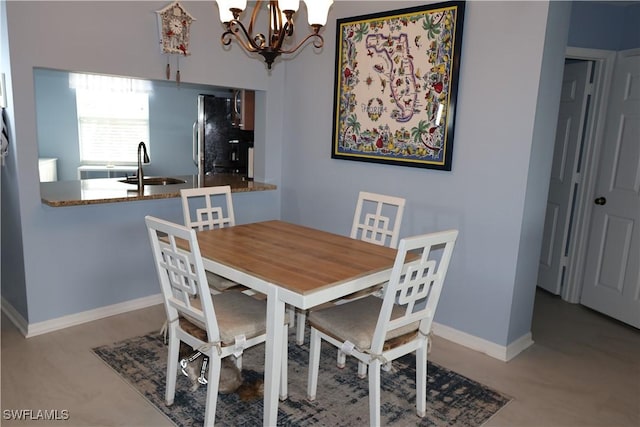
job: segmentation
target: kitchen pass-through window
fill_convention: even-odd
[[[144,141],[149,151],[151,151],[149,140],[149,83],[141,80],[107,76],[70,74],[70,86],[76,90],[76,98],[78,125],[80,158],[81,163],[86,165],[97,164],[103,165],[116,164],[137,164],[137,147],[140,141]]]

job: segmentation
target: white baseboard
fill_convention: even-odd
[[[512,359],[523,351],[529,347],[534,344],[531,332],[529,332],[522,336],[507,346],[505,355],[506,357],[506,362]]]
[[[141,298],[62,317],[32,324],[28,324],[26,320],[21,316],[9,302],[2,298],[1,303],[2,310],[23,335],[28,338],[35,336],[119,314],[144,308],[163,303],[161,293]],[[444,325],[433,322],[433,334],[463,346],[488,355],[499,360],[507,362],[534,343],[531,333],[527,333],[507,346],[502,346]]]
[[[434,334],[445,339],[488,355],[499,360],[507,362],[534,343],[531,333],[529,332],[507,346],[502,346],[478,337],[466,333],[450,327],[434,322],[432,328]]]
[[[25,318],[2,296],[0,305],[2,311],[15,326],[19,330],[22,335],[27,336],[28,324]]]
[[[96,320],[164,303],[161,294],[157,294],[112,305],[98,308],[37,323],[28,324],[22,316],[2,297],[2,310],[26,338],[28,338]]]

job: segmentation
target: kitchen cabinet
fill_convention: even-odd
[[[244,130],[254,130],[255,100],[255,91],[247,90],[234,90],[233,103],[233,109],[232,118],[234,126]]]

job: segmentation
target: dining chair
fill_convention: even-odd
[[[229,291],[214,295],[210,293],[195,230],[147,215],[145,221],[148,231],[165,307],[168,322],[169,340],[165,400],[167,405],[172,405],[174,401],[179,360],[179,349],[181,341],[208,357],[207,391],[205,415],[205,426],[214,425],[222,359],[232,356],[236,357],[236,366],[241,369],[243,350],[266,341],[266,302],[236,291]],[[280,399],[284,400],[287,396],[287,357],[283,357],[281,362]],[[182,249],[177,246],[177,239],[187,242],[189,249]],[[203,330],[206,334],[188,333],[195,328]],[[287,355],[287,343],[285,339],[282,354]],[[198,339],[196,335],[207,336],[206,340]],[[283,324],[285,334],[287,325]]]
[[[427,359],[429,338],[434,316],[459,230],[449,230],[402,239],[398,251],[390,277],[384,288],[384,295],[382,299],[371,295],[349,303],[310,312],[308,318],[311,330],[310,355],[307,392],[309,401],[316,400],[321,345],[322,339],[369,366],[369,404],[371,425],[380,425],[381,377],[381,365],[415,351],[416,357],[416,404],[418,417],[424,417],[426,408]],[[392,370],[384,375],[394,375]]]
[[[361,191],[358,197],[350,234],[351,238],[357,239],[382,246],[387,246],[395,249],[397,247],[404,209],[406,202],[404,198],[397,197]],[[306,311],[300,309],[297,313],[296,334],[296,344],[303,345],[305,337]],[[356,293],[334,302],[338,304],[374,293],[380,289],[380,285]]]
[[[360,191],[351,230],[350,237],[376,244],[393,248],[397,248],[400,228],[402,221],[405,204],[405,198]]]
[[[183,211],[184,225],[190,228],[200,231],[235,226],[235,220],[233,204],[231,193],[231,186],[217,186],[186,189],[180,190]],[[214,292],[222,292],[226,290],[240,286],[240,284],[208,271],[206,272],[208,283]]]

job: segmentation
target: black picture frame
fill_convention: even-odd
[[[451,171],[465,3],[465,1],[450,1],[384,12],[338,19],[336,27],[336,56],[332,146],[331,158]]]

